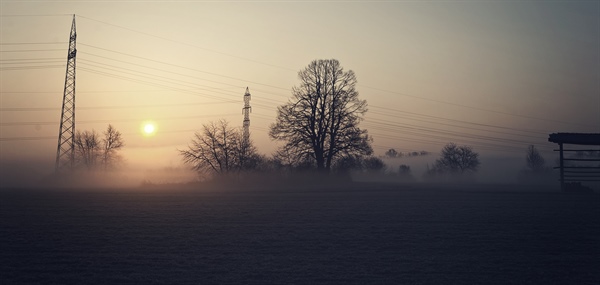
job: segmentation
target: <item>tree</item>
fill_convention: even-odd
[[[543,172],[545,168],[545,160],[541,155],[534,145],[530,145],[527,149],[526,154],[526,160],[527,166],[531,171],[536,173],[541,172]]]
[[[116,130],[113,126],[109,124],[106,131],[102,133],[105,136],[101,139],[99,134],[94,130],[90,131],[86,130],[82,131],[76,131],[75,138],[75,145],[76,161],[89,169],[95,169],[100,162],[105,170],[114,165],[118,159],[117,151],[121,149],[124,145],[124,142],[120,132]]]
[[[205,172],[220,175],[228,174],[235,171],[251,169],[253,165],[257,165],[259,157],[251,141],[244,139],[242,132],[228,126],[228,122],[221,119],[218,123],[213,122],[203,125],[201,132],[196,132],[194,137],[187,150],[179,150],[185,163],[192,165],[192,168],[200,172]]]
[[[94,169],[97,163],[97,159],[100,155],[100,140],[98,135],[95,130],[89,131],[86,130],[82,131],[76,131],[74,140],[75,144],[75,151],[76,161],[80,164],[90,169]]]
[[[310,170],[314,168],[314,159],[310,155],[306,154],[302,156],[299,156],[292,152],[288,147],[285,146],[278,149],[273,156],[274,163],[281,167],[286,169],[290,171],[303,171]]]
[[[522,183],[531,184],[546,184],[551,183],[554,181],[551,169],[545,167],[545,159],[541,155],[537,149],[532,144],[527,147],[525,159],[526,163],[526,168],[522,170],[518,173],[517,180]]]
[[[364,168],[367,172],[372,173],[381,173],[385,171],[386,170],[386,166],[382,159],[381,159],[377,157],[366,157],[363,162]]]
[[[104,137],[102,140],[103,145],[102,158],[102,162],[105,170],[115,165],[115,164],[118,159],[117,151],[121,149],[124,145],[124,142],[122,138],[121,133],[114,128],[110,123],[104,133]]]
[[[474,152],[470,146],[459,146],[453,143],[447,143],[442,150],[440,158],[436,162],[433,169],[437,172],[456,174],[463,174],[470,171],[473,172],[477,171],[480,164],[478,153]]]
[[[389,157],[390,158],[396,158],[398,156],[398,152],[394,149],[393,148],[389,149],[389,150],[385,152],[385,156]]]
[[[398,169],[397,175],[395,175],[400,181],[405,182],[414,182],[415,180],[411,172],[411,170],[410,166],[403,164],[399,166]],[[394,175],[393,172],[392,175]]]
[[[402,165],[399,166],[398,173],[402,176],[408,176],[412,173],[411,172],[410,166],[402,164]]]
[[[356,82],[356,77],[353,71],[344,71],[340,64],[337,60],[314,60],[304,69],[299,72],[300,85],[292,88],[292,97],[288,103],[278,107],[276,122],[270,126],[269,134],[272,139],[285,142],[284,148],[286,152],[296,157],[302,157],[309,156],[313,158],[319,171],[329,172],[332,164],[337,157],[344,155],[370,155],[372,151],[371,140],[366,131],[357,127],[367,110],[367,101],[358,99],[358,93],[355,88]]]
[[[337,159],[336,160],[334,164],[334,169],[337,173],[345,175],[349,175],[351,171],[355,171],[363,169],[362,168],[362,162],[360,157],[351,155],[349,156],[343,156]]]

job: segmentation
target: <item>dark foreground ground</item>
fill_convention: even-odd
[[[530,191],[508,187],[495,189],[457,188],[448,189],[416,188],[369,184],[319,189],[229,191],[175,191],[171,189],[145,189],[80,191],[52,190],[0,190],[0,284],[600,284],[600,195]]]

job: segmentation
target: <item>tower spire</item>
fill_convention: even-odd
[[[250,137],[249,131],[250,121],[249,114],[251,111],[250,103],[251,95],[247,86],[244,96],[244,108],[242,109],[244,116],[243,126],[243,130],[244,140],[247,142],[249,139],[249,135]]]
[[[64,169],[70,169],[74,166],[75,150],[75,146],[74,142],[75,136],[75,89],[76,51],[76,28],[75,15],[73,15],[72,25],[70,33],[68,54],[67,55],[67,62],[65,79],[63,97],[61,116],[59,131],[57,151],[55,167],[55,171],[59,172]]]

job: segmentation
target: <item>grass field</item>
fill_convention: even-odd
[[[157,187],[152,189],[40,190],[0,190],[0,284],[600,284],[600,195],[536,191],[508,186],[453,188],[368,184],[353,184],[337,187],[275,189],[229,190],[180,190]]]

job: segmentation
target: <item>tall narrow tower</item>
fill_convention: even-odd
[[[75,151],[75,146],[74,142],[75,136],[75,90],[76,51],[76,34],[75,15],[73,15],[72,25],[70,33],[69,46],[67,60],[66,72],[63,96],[61,117],[59,133],[55,168],[56,172],[67,169],[71,169],[74,165]]]
[[[247,86],[244,96],[244,108],[242,109],[244,116],[243,126],[244,130],[243,129],[244,140],[247,142],[249,139],[250,134],[249,133],[250,120],[249,115],[251,111],[250,103],[251,95]]]

